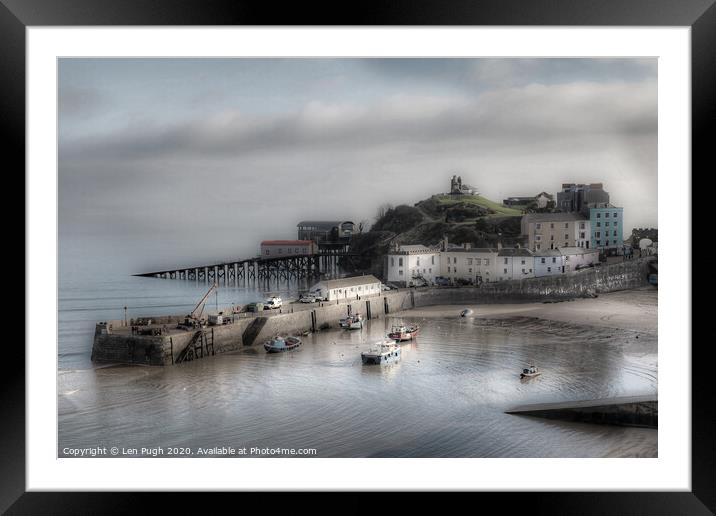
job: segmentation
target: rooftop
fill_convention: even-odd
[[[261,242],[261,246],[280,245],[309,245],[314,242],[311,240],[266,240]]]
[[[358,276],[332,280],[324,280],[317,283],[313,286],[322,285],[327,289],[344,288],[375,283],[380,283],[379,279],[372,275],[364,275]]]
[[[322,229],[326,229],[330,230],[334,227],[340,227],[340,225],[345,223],[354,224],[353,222],[340,220],[336,221],[326,221],[310,220],[302,221],[297,224],[297,227],[309,226],[314,227],[318,227]]]
[[[598,249],[590,248],[584,248],[572,246],[567,247],[562,247],[558,248],[559,252],[564,255],[577,255],[594,253],[598,253],[599,251]]]
[[[498,251],[498,256],[533,256],[532,252],[526,248],[503,248]]]
[[[588,220],[588,218],[579,212],[558,212],[556,213],[533,213],[524,215],[524,216],[528,222],[541,222],[564,221],[584,220]]]

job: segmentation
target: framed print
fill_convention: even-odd
[[[205,9],[198,5],[105,6],[86,9],[82,2],[2,2],[3,101],[8,147],[26,173],[26,352],[5,375],[8,409],[4,440],[4,511],[42,514],[60,502],[74,514],[110,504],[120,513],[141,499],[137,491],[515,491],[538,512],[634,511],[707,513],[714,509],[708,359],[691,338],[691,169],[706,166],[706,130],[713,120],[715,9],[711,2],[590,4],[586,2],[428,5],[377,4],[368,18],[305,11],[271,13],[247,2]],[[81,491],[127,491],[77,498]]]

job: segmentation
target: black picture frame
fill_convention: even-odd
[[[713,0],[465,0],[364,1],[351,8],[337,2],[328,7],[318,3],[287,3],[277,6],[265,1],[127,0],[100,3],[96,0],[0,0],[0,125],[2,129],[7,179],[12,175],[11,170],[25,169],[25,29],[30,26],[103,25],[418,25],[685,26],[691,27],[692,117],[692,170],[713,170],[709,135],[716,119],[714,104],[716,84],[716,7]],[[515,508],[529,506],[530,512],[597,514],[619,513],[666,514],[708,514],[716,511],[715,477],[716,455],[712,440],[715,416],[710,393],[712,388],[707,346],[692,346],[692,492],[544,493],[507,493],[482,495]],[[25,377],[24,356],[14,356],[11,367],[5,366],[2,376],[3,420],[0,444],[0,510],[12,514],[122,514],[147,507],[149,493],[25,493]],[[175,495],[162,497],[163,510],[177,503],[186,511],[194,506],[205,507],[205,495]],[[683,346],[686,351],[690,343],[668,343]],[[25,191],[22,181],[15,191]]]

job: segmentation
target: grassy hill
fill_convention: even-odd
[[[477,247],[493,247],[497,245],[498,240],[507,246],[521,241],[520,232],[521,210],[507,207],[478,195],[466,195],[453,197],[449,195],[436,195],[419,202],[412,206],[402,205],[387,209],[366,234],[353,235],[352,250],[360,255],[359,259],[354,259],[349,268],[355,271],[369,272],[382,277],[383,267],[382,258],[389,251],[391,244],[423,244],[428,246],[438,244],[443,237],[447,236],[450,242],[458,244],[469,243]]]

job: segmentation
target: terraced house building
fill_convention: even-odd
[[[538,213],[523,215],[521,222],[521,234],[527,237],[527,244],[529,249],[535,251],[550,250],[562,247],[590,247],[590,219],[579,212],[569,212],[567,213]]]
[[[591,244],[592,248],[605,250],[617,248],[623,246],[623,208],[618,207],[608,206],[609,207],[590,208],[591,240]]]

